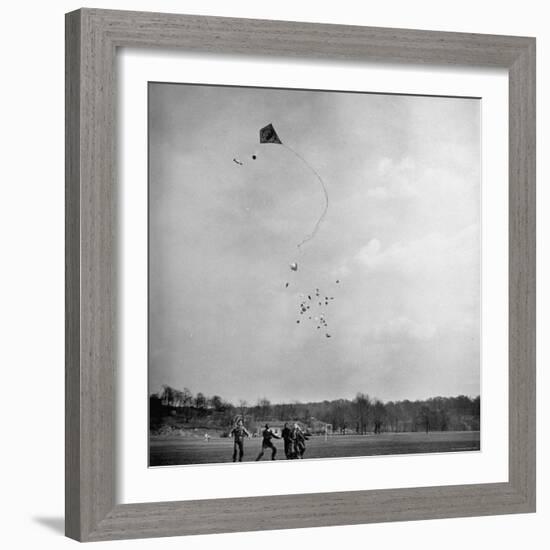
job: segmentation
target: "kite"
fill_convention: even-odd
[[[275,130],[272,124],[268,124],[268,125],[260,129],[260,144],[269,143],[282,144],[282,143]]]
[[[326,186],[321,176],[309,162],[291,147],[282,141],[273,125],[271,123],[259,129],[259,144],[278,145],[288,150],[303,163],[310,172],[312,172],[318,182],[322,192],[323,204],[320,214],[310,232],[304,236],[297,246],[299,250],[306,243],[315,237],[328,211],[329,205],[329,198]],[[324,329],[321,333],[325,338],[330,339],[333,335],[328,332],[329,328],[324,309],[329,306],[330,300],[334,300],[334,297],[329,297],[328,292],[324,297],[321,293],[319,288],[315,288],[315,292],[310,292],[307,294],[299,294],[300,301],[295,324],[303,326],[309,324],[305,321],[306,317],[317,330]],[[298,272],[298,263],[294,261],[288,264],[289,268],[292,272]],[[285,288],[289,288],[290,284],[287,280],[285,284]],[[256,160],[256,154],[251,155],[252,160]],[[240,163],[239,159],[234,159],[235,162]],[[337,284],[341,281],[337,280]],[[317,316],[313,315],[317,312]],[[312,297],[315,296],[316,300]]]
[[[289,146],[282,142],[272,124],[271,123],[261,128],[259,132],[260,144],[276,144],[281,145],[295,155],[298,159],[302,161],[307,168],[315,175],[320,184],[324,198],[324,207],[311,232],[305,236],[297,246],[299,248],[310,240],[314,238],[328,210],[329,204],[329,198],[324,181],[318,173],[302,156]]]

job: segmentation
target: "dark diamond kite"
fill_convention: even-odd
[[[267,143],[282,144],[282,143],[277,134],[272,124],[268,124],[268,125],[260,129],[260,143]]]

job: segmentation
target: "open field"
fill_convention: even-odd
[[[428,434],[422,432],[384,433],[377,435],[331,435],[326,442],[323,436],[313,436],[307,443],[307,449],[304,458],[336,458],[381,455],[474,451],[480,449],[480,431],[465,431],[461,432],[432,432]],[[212,438],[208,443],[201,438],[186,437],[168,439],[150,438],[150,466],[159,466],[232,462],[233,440],[226,438]],[[254,461],[261,447],[261,438],[245,439],[244,461]],[[282,440],[274,440],[277,451],[277,459],[285,459]],[[271,456],[268,449],[262,460],[266,460]]]

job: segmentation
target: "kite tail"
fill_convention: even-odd
[[[314,227],[311,233],[307,234],[301,242],[296,246],[299,248],[304,244],[310,240],[314,238],[328,210],[329,204],[329,199],[325,184],[323,180],[316,170],[298,153],[293,149],[284,143],[280,144],[290,151],[299,159],[311,170],[318,180],[321,186],[324,196],[325,203],[323,210]]]

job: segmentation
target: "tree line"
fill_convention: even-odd
[[[274,421],[298,421],[312,428],[321,424],[331,424],[333,433],[358,434],[388,432],[480,430],[480,398],[461,395],[454,397],[435,397],[424,400],[382,401],[360,392],[352,399],[327,400],[316,402],[272,403],[265,397],[259,398],[254,405],[242,400],[235,404],[223,399],[220,395],[207,396],[201,392],[193,394],[187,387],[180,391],[165,384],[160,392],[150,395],[150,417],[152,430],[163,424],[165,417],[176,416],[185,424],[193,426],[206,425],[226,430],[230,428],[236,416],[241,415],[249,422]]]

